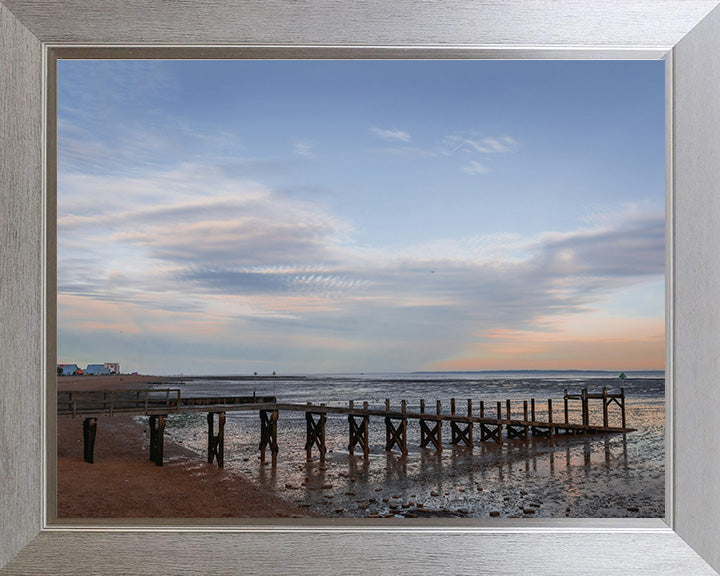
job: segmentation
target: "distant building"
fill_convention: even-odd
[[[109,370],[111,374],[120,374],[120,364],[118,363],[105,363],[104,366]]]
[[[58,371],[58,375],[69,376],[78,374],[82,374],[84,372],[75,364],[57,364]]]
[[[85,374],[90,375],[104,375],[112,373],[104,364],[88,364],[85,370]]]

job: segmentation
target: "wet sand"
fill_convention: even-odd
[[[98,376],[85,375],[81,376],[63,376],[57,378],[57,391],[74,391],[103,390],[127,388],[142,388],[159,383],[166,382],[166,378],[149,375],[104,375]],[[167,381],[167,388],[173,387],[171,381]]]
[[[240,475],[206,462],[196,454],[165,438],[164,452],[165,458],[164,466],[159,467],[149,460],[148,441],[143,448],[143,426],[129,416],[98,417],[94,464],[85,463],[83,459],[82,419],[59,418],[57,434],[58,448],[57,471],[58,518],[241,518],[245,517],[268,518],[310,516],[308,510],[297,507],[257,487]],[[159,378],[119,376],[85,376],[59,378],[59,390],[137,388],[147,382],[159,382]]]
[[[206,425],[202,414],[169,416],[165,439],[165,466],[159,468],[149,461],[147,448],[142,449],[142,425],[128,417],[99,418],[95,465],[82,462],[82,420],[59,418],[58,439],[59,517],[170,518],[265,518],[298,516],[341,517],[632,517],[663,517],[664,473],[661,465],[646,470],[642,463],[655,461],[663,455],[654,453],[643,438],[651,428],[624,436],[560,438],[556,441],[506,442],[501,446],[484,443],[471,449],[449,447],[440,454],[432,450],[412,448],[407,458],[384,451],[382,421],[373,422],[371,454],[369,461],[346,454],[347,424],[343,418],[328,420],[328,454],[325,463],[305,461],[303,417],[284,414],[278,435],[281,448],[277,470],[260,464],[257,446],[258,434],[256,415],[229,414],[225,434],[225,470],[205,462]],[[64,389],[138,387],[161,379],[150,377],[103,377],[61,378]],[[629,404],[629,419],[662,427],[664,410]],[[416,428],[408,430],[410,444],[417,447]]]

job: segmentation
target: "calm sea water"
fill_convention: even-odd
[[[563,419],[563,390],[578,394],[580,390],[617,392],[622,385],[626,393],[627,425],[638,430],[625,435],[558,437],[553,441],[541,439],[480,444],[477,429],[473,449],[450,445],[450,424],[443,425],[443,452],[419,448],[420,433],[418,421],[408,421],[408,456],[385,451],[385,428],[383,418],[370,418],[370,458],[348,455],[348,417],[328,415],[326,435],[329,453],[321,464],[316,451],[311,462],[306,461],[305,413],[281,412],[278,424],[278,467],[260,464],[258,445],[260,429],[258,412],[228,412],[225,433],[225,465],[294,503],[327,517],[408,516],[464,517],[515,516],[558,517],[662,517],[664,513],[664,428],[665,416],[663,372],[628,372],[625,381],[607,372],[479,372],[473,373],[351,374],[308,375],[305,379],[195,379],[174,383],[185,396],[274,395],[279,402],[302,403],[310,402],[344,406],[352,399],[357,407],[365,401],[380,409],[388,397],[396,409],[406,399],[409,411],[418,411],[420,398],[426,401],[427,410],[434,411],[436,400],[441,400],[444,412],[449,413],[451,397],[456,399],[458,413],[462,414],[471,398],[477,415],[480,400],[484,400],[487,414],[494,417],[496,401],[512,400],[515,417],[522,416],[522,400],[536,399],[537,420],[547,419],[547,399],[553,399],[554,421]],[[168,417],[167,435],[204,457],[207,439],[205,413]],[[602,423],[602,402],[591,403],[591,423]],[[614,405],[610,407],[610,425],[620,425],[620,409]],[[579,402],[571,402],[570,422],[580,422]]]

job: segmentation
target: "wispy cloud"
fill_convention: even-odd
[[[484,164],[474,160],[470,160],[467,164],[461,167],[460,170],[465,173],[471,175],[484,174],[490,171]]]
[[[509,152],[516,148],[518,144],[516,140],[509,136],[492,137],[488,136],[483,137],[474,133],[467,134],[453,134],[445,137],[442,144],[445,155],[452,155],[460,151],[469,152],[475,152],[483,154],[489,154]]]
[[[296,141],[293,146],[295,154],[305,157],[311,158],[314,157],[313,146],[311,142],[303,140],[299,141]]]
[[[412,139],[408,133],[398,129],[382,129],[372,125],[369,130],[374,135],[386,141],[395,142],[410,142]]]

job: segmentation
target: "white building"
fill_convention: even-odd
[[[110,371],[111,374],[120,374],[120,364],[118,363],[105,363],[104,366],[106,368]]]

